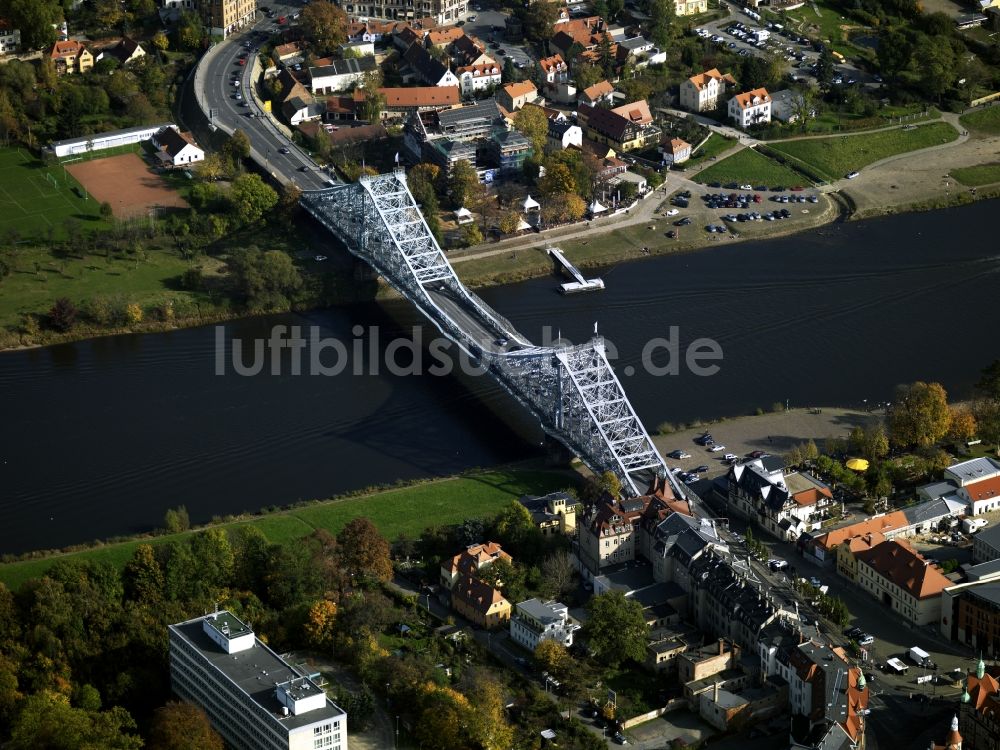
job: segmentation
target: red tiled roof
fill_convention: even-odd
[[[850,538],[868,533],[886,533],[908,526],[909,522],[902,511],[895,511],[888,514],[861,522],[836,529],[818,537],[816,541],[819,546],[826,550],[830,550]]]
[[[752,90],[735,95],[738,106],[742,109],[752,106],[756,106],[770,101],[770,97],[766,89],[762,88]],[[756,103],[753,100],[758,99]]]
[[[919,600],[937,595],[951,583],[935,566],[925,559],[908,544],[902,541],[892,540],[882,543],[866,551],[862,551],[857,554],[858,559],[868,565],[880,575]]]
[[[429,106],[450,106],[460,103],[460,96],[459,87],[455,86],[446,87],[425,86],[419,87],[381,88],[379,90],[386,100],[386,106],[392,108],[418,107]]]
[[[969,495],[972,501],[978,501],[992,498],[1000,495],[1000,477],[993,477],[995,478],[986,479],[965,485],[964,489]]]
[[[696,89],[700,90],[706,86],[713,79],[730,83],[735,85],[735,81],[730,74],[723,74],[716,68],[714,68],[691,77],[688,80],[694,85]]]
[[[543,71],[547,73],[554,69],[566,69],[566,64],[561,55],[557,54],[540,60],[539,59],[539,64]]]

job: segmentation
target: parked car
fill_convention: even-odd
[[[706,465],[701,465],[691,470],[694,473],[704,473],[708,471],[710,467]]]
[[[852,171],[846,175],[846,178],[850,180],[855,178],[859,176],[860,173],[857,171]]]
[[[677,459],[682,459],[691,458],[690,454],[684,451],[680,450],[675,450],[665,455],[670,458]]]
[[[858,644],[863,647],[866,647],[874,644],[875,640],[874,636],[867,634],[863,634],[861,638],[858,639]]]
[[[724,462],[725,461],[734,461],[738,459],[738,457],[734,454],[730,453],[726,453],[723,457]]]
[[[723,445],[712,445],[707,449],[711,452],[718,452],[725,451],[725,446]]]

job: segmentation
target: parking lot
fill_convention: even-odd
[[[477,37],[487,44],[489,54],[503,64],[508,57],[527,74],[534,62],[524,43],[510,43],[505,38],[505,24],[508,13],[483,5],[472,3],[463,28],[467,33]]]

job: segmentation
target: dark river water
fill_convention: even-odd
[[[195,521],[407,478],[437,475],[538,455],[539,435],[511,401],[484,378],[392,375],[383,364],[378,374],[350,374],[357,365],[384,361],[386,343],[420,321],[408,304],[394,303],[245,320],[224,327],[224,375],[217,375],[215,326],[158,334],[117,337],[0,355],[0,552],[18,552],[145,530],[160,524],[165,510],[184,503]],[[1000,294],[1000,244],[995,239],[997,202],[984,202],[963,208],[834,226],[806,235],[625,264],[600,272],[608,288],[600,294],[560,297],[553,277],[483,291],[481,295],[536,342],[558,334],[577,343],[592,334],[595,321],[617,356],[615,366],[637,411],[651,431],[659,424],[747,413],[781,400],[793,406],[851,405],[890,398],[894,384],[920,379],[941,381],[953,397],[968,396],[980,370],[1000,354],[996,312]],[[302,374],[293,375],[287,350],[275,373],[238,376],[230,359],[233,338],[252,350],[251,339],[268,337],[275,326],[315,326],[318,335],[373,349],[380,356],[353,358],[346,371],[333,377],[308,376],[312,345],[302,357]],[[723,354],[716,375],[689,372],[684,353],[695,339],[711,339]],[[355,328],[378,326],[380,345]],[[676,361],[677,375],[653,372]],[[677,344],[678,357],[667,352],[670,338]]]

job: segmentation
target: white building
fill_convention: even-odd
[[[20,30],[13,27],[6,19],[0,18],[0,56],[16,54],[20,51]]]
[[[955,464],[944,471],[944,478],[958,487],[958,495],[970,504],[970,515],[976,515],[1000,508],[1000,463],[989,457],[982,457]]]
[[[127,145],[137,144],[143,141],[150,140],[158,132],[166,128],[177,128],[173,123],[162,123],[154,125],[136,127],[53,142],[50,147],[56,156],[60,158]]]
[[[366,74],[373,72],[377,66],[375,58],[368,56],[342,60],[334,60],[330,65],[308,68],[311,81],[311,90],[313,94],[326,94],[345,90],[364,81]]]
[[[502,70],[499,64],[494,61],[480,64],[460,67],[455,70],[458,79],[461,92],[464,96],[470,96],[476,92],[483,91],[500,85],[502,78]],[[442,85],[439,81],[438,85]]]
[[[542,602],[533,598],[517,604],[510,622],[510,630],[513,640],[533,652],[541,641],[551,639],[568,648],[573,643],[573,634],[580,626],[569,621],[567,606],[555,601]]]
[[[203,708],[215,729],[229,746],[247,750],[348,750],[346,713],[327,698],[324,690],[307,677],[298,673],[257,638],[249,626],[226,610],[169,626],[169,654],[172,689],[176,695]]]
[[[173,166],[179,166],[204,161],[205,153],[194,141],[190,134],[183,134],[174,128],[168,126],[155,134],[152,139],[154,144],[158,149],[161,159]]]
[[[744,129],[751,126],[765,124],[771,122],[771,98],[765,88],[760,88],[735,95],[729,100],[728,111],[729,117],[737,126]]]
[[[701,112],[715,109],[721,97],[725,95],[727,85],[735,85],[735,81],[730,74],[723,74],[717,69],[713,68],[700,74],[693,76],[681,83],[680,88],[680,104],[682,108],[694,112]]]

